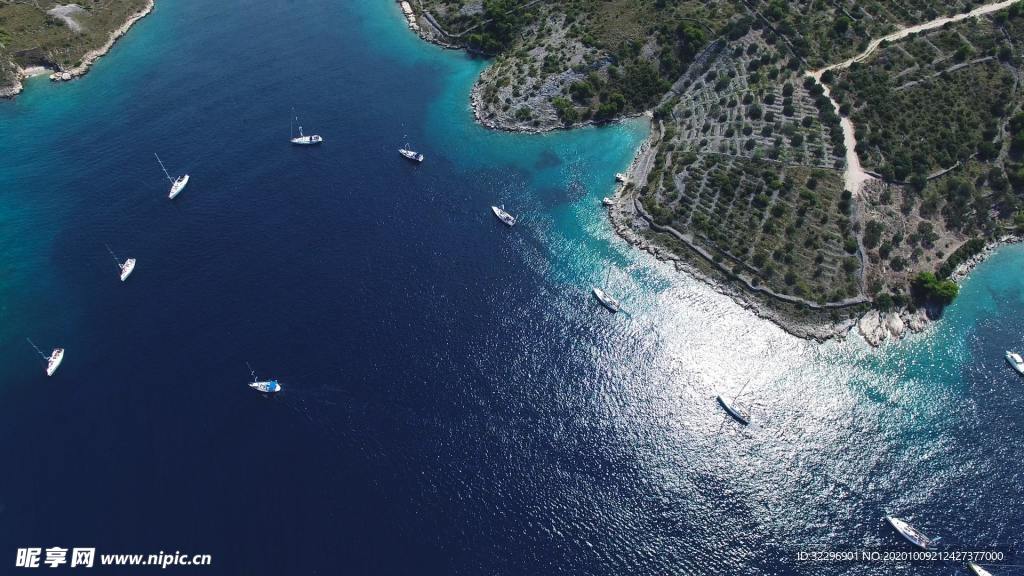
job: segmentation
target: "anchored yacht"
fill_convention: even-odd
[[[123,282],[129,277],[135,268],[136,260],[133,258],[129,258],[122,263],[110,247],[108,244],[106,247],[115,261],[120,271],[120,280]]]
[[[277,380],[272,380],[268,381],[255,381],[249,384],[250,387],[258,391],[266,393],[275,393],[280,391],[281,387]]]
[[[253,382],[249,383],[250,387],[260,392],[267,393],[274,393],[279,392],[282,388],[277,380],[259,381],[250,365],[250,371],[253,378]]]
[[[890,525],[902,536],[910,543],[924,550],[928,549],[934,541],[915,528],[905,521],[893,516],[886,515],[885,518]]]
[[[128,258],[121,266],[120,280],[123,282],[130,276],[134,269],[136,263],[136,259],[132,258]]]
[[[301,125],[299,129],[300,136],[291,138],[291,143],[298,145],[315,145],[320,144],[324,141],[321,136],[316,134],[307,136],[303,134]]]
[[[408,144],[403,148],[399,149],[399,154],[408,159],[419,163],[423,162],[425,158],[422,153],[418,153],[410,148]]]
[[[189,175],[185,174],[175,179],[170,176],[158,155],[154,153],[154,155],[157,159],[169,182],[171,182],[171,187],[168,195],[169,199],[174,199],[187,185],[189,181]]]
[[[725,409],[728,414],[744,425],[748,425],[750,420],[750,413],[743,407],[737,403],[728,401],[725,397],[719,395],[715,398],[721,406]]]
[[[1010,351],[1005,352],[1005,357],[1007,361],[1019,374],[1024,375],[1024,359],[1020,354]]]
[[[978,565],[972,562],[968,562],[967,565],[969,569],[974,576],[992,576],[992,573],[982,568]]]
[[[49,358],[48,357],[46,372],[47,376],[52,376],[58,369],[64,357],[64,348],[55,348]]]
[[[315,134],[311,135],[304,135],[303,130],[301,125],[298,126],[299,136],[297,137],[294,136],[294,125],[299,122],[297,115],[292,123],[290,142],[296,145],[317,145],[323,143],[323,138],[319,135]]]
[[[601,288],[595,287],[593,289],[593,293],[600,303],[613,313],[620,311],[620,302]]]
[[[516,222],[516,218],[504,210],[503,204],[501,207],[491,206],[492,210],[495,215],[504,223],[509,226],[514,226]]]

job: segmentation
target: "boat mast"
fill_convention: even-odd
[[[158,161],[168,180],[169,180],[173,185],[174,181],[170,176],[162,162],[159,157],[155,152],[154,155]]]
[[[251,366],[247,361],[246,364],[250,371],[254,383],[258,381],[254,371]]]
[[[46,356],[30,339],[26,337],[26,339],[28,342],[35,350],[44,360],[49,361],[50,357]]]
[[[108,244],[105,244],[106,247],[108,251],[112,256],[117,264],[119,268],[123,268],[123,265],[119,259],[116,255],[112,250]]]

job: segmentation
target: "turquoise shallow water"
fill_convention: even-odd
[[[906,549],[881,520],[886,512],[904,516],[952,549],[1000,549],[1012,556],[996,574],[1017,574],[1024,519],[1022,380],[1002,362],[1006,347],[1024,348],[1024,247],[1004,247],[965,282],[961,296],[929,332],[875,351],[856,338],[820,345],[797,340],[705,286],[630,248],[612,233],[600,203],[648,130],[643,121],[539,136],[495,133],[473,124],[467,94],[484,63],[424,44],[406,30],[393,2],[205,2],[161,2],[82,80],[60,85],[36,79],[16,101],[0,103],[0,434],[8,472],[0,477],[0,566],[11,566],[15,547],[94,544],[107,552],[151,552],[172,548],[215,555],[215,574],[345,573],[369,574],[958,574],[960,564],[802,564],[796,554],[809,550]],[[327,143],[316,150],[292,150],[284,139],[292,106]],[[714,394],[741,391],[755,418],[750,428],[738,429],[714,403]],[[59,375],[47,380],[25,337],[69,351]],[[245,386],[246,361],[286,386],[275,399],[255,398]],[[170,204],[153,152],[194,181]],[[132,280],[121,286],[103,243],[140,261]],[[623,300],[624,312],[608,316],[588,294],[600,282]],[[408,140],[429,157],[421,167],[404,164],[394,150]],[[497,202],[520,216],[520,225],[504,229],[488,211]]]

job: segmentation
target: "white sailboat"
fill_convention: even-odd
[[[594,295],[602,305],[612,312],[617,313],[620,309],[620,302],[608,293],[604,288],[598,287],[593,287],[593,293]],[[604,284],[607,285],[610,274],[610,269],[607,269],[606,276]]]
[[[249,383],[249,387],[250,387],[260,392],[267,393],[274,393],[279,392],[282,388],[277,380],[259,381],[250,365],[247,363],[254,382]]]
[[[1024,376],[1024,359],[1020,354],[1006,350],[1005,357],[1007,361],[1015,371]]]
[[[155,152],[154,155],[158,161],[168,180],[171,184],[169,195],[168,194],[169,199],[173,199],[187,186],[189,179],[189,175],[185,174],[175,179],[170,176],[158,155]]]
[[[112,250],[108,244],[106,247],[117,264],[120,271],[120,280],[123,282],[130,276],[134,269],[136,264],[136,259],[132,258],[127,259],[122,263]]]
[[[497,218],[510,227],[515,225],[516,221],[516,218],[504,210],[503,204],[501,207],[493,206],[491,207],[493,212]]]
[[[46,372],[47,376],[52,376],[57,370],[62,362],[64,355],[64,348],[55,348],[50,356],[46,356],[30,339],[26,338],[26,339],[35,350],[43,358],[46,363]]]
[[[733,401],[731,402],[721,395],[717,395],[716,399],[721,406],[725,409],[728,414],[744,425],[748,425],[750,421],[750,413],[741,405]]]
[[[317,134],[307,136],[303,134],[303,130],[300,123],[298,127],[299,131],[299,137],[294,136],[294,125],[298,123],[298,117],[294,115],[294,109],[293,111],[293,120],[291,126],[291,132],[290,143],[297,145],[317,145],[323,143],[323,138]]]
[[[423,154],[415,151],[411,149],[410,145],[407,143],[404,147],[399,149],[399,153],[404,157],[412,161],[419,163],[423,162],[425,158]]]
[[[737,401],[743,394],[751,380],[748,379],[747,381],[735,396],[732,397],[732,400],[727,399],[724,395],[720,394],[716,396],[717,402],[725,409],[727,413],[743,425],[749,425],[751,418],[751,414],[748,408]]]
[[[931,539],[902,519],[892,516],[886,515],[885,519],[902,537],[912,544],[924,550],[928,550],[935,541]]]
[[[993,576],[991,572],[988,571],[976,564],[972,562],[968,562],[967,565],[969,569],[974,576]]]

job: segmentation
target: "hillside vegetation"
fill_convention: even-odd
[[[146,0],[79,0],[74,4],[65,5],[47,0],[0,0],[0,88],[14,84],[16,67],[43,66],[57,70],[76,67],[86,53],[103,45],[108,39],[111,33],[125,23],[131,15],[141,10],[146,4]]]
[[[541,130],[605,121],[653,110],[655,126],[650,162],[626,190],[642,207],[631,227],[650,225],[674,234],[645,232],[673,250],[698,254],[722,275],[763,293],[829,310],[871,298],[881,308],[925,303],[944,303],[951,291],[941,281],[989,239],[1024,227],[1024,116],[1020,68],[1024,52],[1024,10],[1020,5],[885,44],[865,61],[821,78],[841,107],[838,116],[821,85],[803,73],[859,54],[872,40],[901,28],[979,7],[973,0],[888,2],[744,0],[695,1],[687,0],[420,0],[416,3],[425,37],[495,58],[474,89],[475,110],[481,122],[500,129]],[[877,176],[857,197],[842,188],[846,152],[839,115],[853,120],[861,164]],[[936,281],[922,281],[921,273],[935,274]]]

